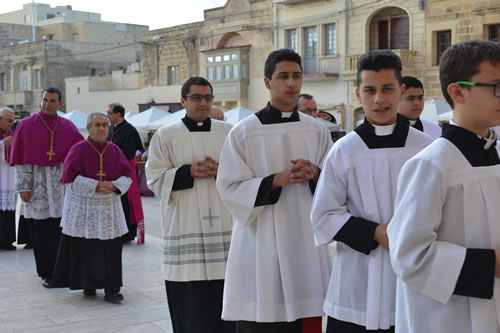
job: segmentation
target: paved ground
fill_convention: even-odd
[[[132,244],[124,246],[123,261],[124,286],[122,290],[125,300],[120,304],[111,304],[103,300],[103,290],[98,290],[97,297],[84,297],[81,291],[71,291],[67,289],[44,289],[36,273],[32,250],[26,250],[20,245],[16,251],[0,251],[0,333],[13,332],[122,332],[126,333],[131,332],[151,333],[158,332],[172,332],[160,263],[161,245],[160,234],[161,236],[159,201],[154,198],[143,198],[146,226],[146,243],[143,247]]]

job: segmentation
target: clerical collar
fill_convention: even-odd
[[[500,161],[496,147],[496,134],[490,129],[490,137],[486,139],[460,126],[451,120],[450,124],[444,125],[443,128],[442,137],[448,140],[456,146],[473,167],[488,166],[500,164]]]
[[[107,146],[108,142],[107,140],[103,143],[98,143],[98,142],[94,140],[89,137],[88,136],[87,141],[88,141],[96,148],[101,152]]]
[[[182,120],[183,122],[190,132],[210,131],[211,127],[211,120],[208,116],[203,122],[198,122],[190,118],[186,115]]]
[[[263,125],[281,123],[301,121],[300,120],[298,112],[296,108],[291,112],[282,112],[272,106],[269,102],[266,107],[255,114]]]
[[[424,132],[423,125],[419,117],[415,120],[411,120],[403,115],[398,113],[398,119],[403,122],[406,123],[412,127],[417,129],[422,132]]]
[[[127,122],[124,118],[122,121],[122,122],[119,123],[119,124],[112,126],[116,129],[123,127],[126,123],[127,125]]]
[[[489,134],[488,138],[486,138],[476,134],[478,138],[484,140],[485,142],[483,149],[485,150],[489,149],[492,145],[496,144],[496,142],[498,139],[497,135],[495,131],[491,129],[489,129]],[[462,127],[456,123],[455,123],[453,119],[451,119],[449,123],[451,125]]]
[[[364,122],[354,130],[360,137],[368,147],[369,149],[392,148],[400,148],[405,146],[405,145],[409,130],[409,125],[405,124],[404,122],[400,121],[398,116],[398,120],[394,124],[385,126],[379,126],[373,125],[365,118]]]

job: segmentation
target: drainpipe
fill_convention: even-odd
[[[274,50],[277,50],[277,4],[273,2],[274,20]]]
[[[33,42],[37,41],[36,40],[35,23],[35,4],[34,0],[32,0],[32,26]]]

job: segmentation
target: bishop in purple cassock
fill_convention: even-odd
[[[89,133],[89,138],[74,145],[65,160],[61,182],[66,188],[61,224],[62,234],[51,287],[68,287],[72,289],[83,289],[86,296],[94,296],[97,289],[104,288],[106,301],[115,302],[123,300],[123,296],[119,292],[122,285],[122,244],[121,237],[128,232],[120,197],[127,192],[132,182],[132,173],[127,159],[119,147],[106,139],[109,125],[106,116],[101,113],[93,113],[89,115],[87,129]]]
[[[61,232],[60,225],[64,195],[64,187],[59,181],[61,177],[63,161],[72,146],[83,139],[75,125],[70,121],[57,115],[58,108],[62,106],[61,92],[56,88],[50,88],[43,91],[41,106],[41,111],[20,121],[16,129],[11,148],[10,165],[15,167],[16,171],[15,184],[15,191],[20,194],[24,207],[24,216],[31,225],[34,252],[37,272],[42,279],[44,287],[50,287]]]

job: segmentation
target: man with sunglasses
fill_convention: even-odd
[[[15,115],[14,111],[8,107],[0,108],[0,174],[1,178],[0,193],[1,206],[0,207],[0,250],[16,250],[16,247],[12,243],[16,240],[15,227],[15,219],[16,197],[14,190],[14,168],[8,165],[8,157],[10,153],[10,148],[12,141],[13,132],[11,130],[14,121]]]
[[[163,268],[171,320],[174,333],[219,333],[234,332],[234,324],[221,321],[223,287],[232,228],[231,217],[221,200],[215,186],[220,151],[232,126],[222,121],[214,120],[209,117],[214,97],[211,84],[203,77],[192,77],[185,82],[181,91],[181,102],[186,110],[186,116],[177,122],[160,128],[151,140],[148,160],[146,164],[146,174],[149,188],[160,198],[164,241]]]

